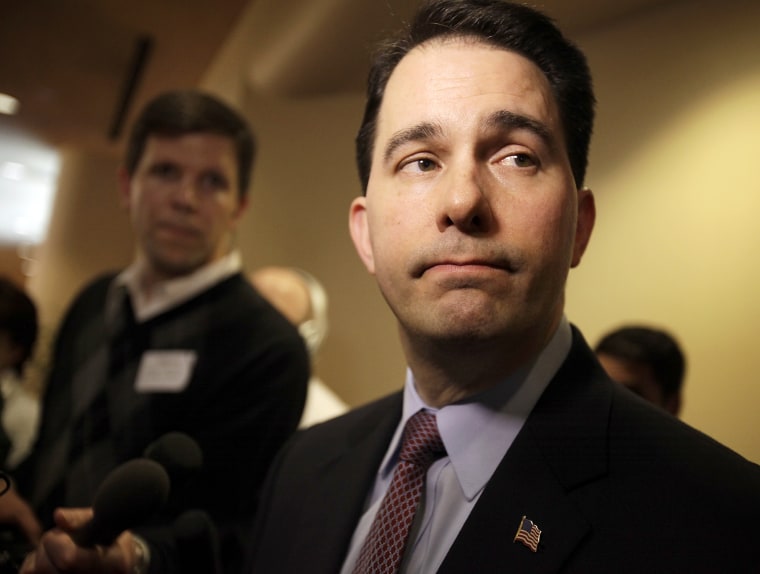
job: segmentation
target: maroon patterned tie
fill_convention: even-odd
[[[438,431],[435,414],[425,411],[419,411],[409,419],[404,428],[399,462],[393,476],[392,481],[376,515],[358,557],[352,574],[390,574],[398,571],[422,490],[427,470],[434,461],[445,454],[445,449]]]

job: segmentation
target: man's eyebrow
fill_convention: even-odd
[[[147,167],[159,167],[174,166],[178,165],[178,162],[172,159],[166,158],[154,158],[147,163]]]
[[[486,119],[485,126],[489,128],[496,128],[508,131],[515,130],[526,130],[537,136],[549,147],[554,147],[555,143],[550,129],[543,123],[531,117],[505,110],[501,110],[494,113]],[[390,139],[385,147],[383,157],[386,162],[398,148],[410,142],[430,139],[438,137],[444,132],[440,124],[429,122],[423,122],[396,132]]]
[[[533,118],[513,112],[505,110],[500,110],[487,118],[485,125],[490,128],[498,128],[509,131],[514,130],[525,130],[530,132],[537,136],[549,147],[554,147],[555,143],[550,129],[543,123]]]
[[[388,161],[395,150],[407,143],[414,141],[418,141],[435,138],[441,135],[444,132],[439,124],[428,122],[423,122],[407,128],[406,128],[395,133],[390,139],[387,144],[383,155],[384,161]]]

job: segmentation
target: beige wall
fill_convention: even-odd
[[[253,178],[249,209],[238,232],[238,239],[247,269],[270,264],[295,265],[314,273],[324,284],[330,296],[329,316],[331,329],[316,366],[319,375],[350,403],[358,404],[398,386],[404,371],[403,360],[397,347],[394,323],[370,277],[365,273],[351,245],[347,229],[348,204],[360,189],[353,167],[353,131],[358,119],[361,97],[353,95],[310,101],[284,101],[248,93],[242,105],[256,129],[260,150]]]
[[[625,321],[648,321],[668,327],[681,337],[690,360],[684,419],[756,461],[760,461],[760,442],[754,410],[760,399],[757,381],[760,363],[754,344],[760,339],[760,306],[754,297],[760,282],[760,229],[753,220],[760,209],[760,176],[756,165],[760,144],[760,41],[754,24],[760,21],[760,4],[752,1],[703,1],[678,3],[673,7],[640,15],[637,19],[577,38],[590,56],[600,104],[588,183],[596,192],[599,216],[592,243],[582,266],[570,274],[567,313],[593,343],[602,332]],[[232,37],[203,84],[241,106],[257,129],[261,149],[252,187],[252,204],[238,237],[248,267],[278,262],[305,267],[323,280],[330,293],[332,330],[317,368],[323,379],[354,405],[401,387],[404,369],[393,318],[354,253],[346,228],[348,203],[359,190],[353,159],[353,139],[361,111],[361,93],[308,100],[284,100],[270,94],[254,93],[236,77],[245,68],[244,39]],[[41,259],[48,268],[35,279],[35,287],[52,310],[91,275],[129,258],[129,234],[117,205],[113,158],[73,156],[63,166],[61,205],[56,205],[52,235]]]
[[[330,294],[330,319],[332,327],[316,366],[319,375],[351,404],[359,404],[399,386],[405,367],[396,342],[395,322],[354,252],[347,230],[348,204],[361,191],[353,165],[353,139],[355,127],[358,123],[361,97],[345,96],[309,102],[278,102],[265,98],[250,97],[245,104],[261,138],[261,161],[256,170],[251,210],[239,237],[249,267],[277,263],[300,266],[318,276]]]
[[[61,169],[47,239],[36,251],[35,271],[29,282],[29,287],[34,293],[42,309],[42,319],[46,325],[55,324],[75,293],[96,274],[121,267],[132,257],[132,237],[127,215],[120,207],[117,190],[117,172],[119,160],[116,154],[86,152],[64,148],[61,152]]]
[[[61,166],[51,220],[46,241],[31,252],[34,261],[27,285],[38,306],[40,322],[40,334],[32,367],[26,374],[32,387],[36,389],[43,384],[51,345],[61,317],[78,290],[97,274],[122,267],[129,261],[133,252],[132,237],[127,215],[120,207],[117,194],[116,177],[119,161],[115,152],[89,152],[64,148],[61,152]]]
[[[760,427],[756,413],[760,398],[760,305],[757,295],[760,284],[760,225],[756,222],[760,207],[760,39],[756,25],[760,20],[760,4],[753,2],[700,2],[685,3],[582,39],[596,77],[599,113],[588,184],[596,193],[599,220],[585,262],[571,276],[568,292],[568,314],[593,342],[606,330],[628,321],[650,322],[670,329],[680,337],[689,358],[683,417],[687,422],[760,462]]]

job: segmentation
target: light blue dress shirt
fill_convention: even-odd
[[[487,483],[510,447],[542,393],[569,353],[572,341],[572,333],[567,320],[564,316],[557,330],[548,344],[534,361],[496,387],[463,401],[436,409],[426,406],[416,391],[413,374],[408,370],[404,390],[402,417],[379,469],[366,509],[355,530],[341,574],[351,574],[359,552],[390,483],[397,463],[402,431],[408,419],[420,409],[436,412],[438,426],[447,454],[432,465],[427,474],[421,515],[416,516],[400,572],[413,573],[433,573],[437,571]]]

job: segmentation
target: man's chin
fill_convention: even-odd
[[[465,321],[447,318],[447,320],[418,331],[418,334],[435,344],[446,345],[450,344],[456,346],[492,341],[494,337],[503,333],[503,329],[489,321],[485,321],[474,319]]]
[[[152,259],[152,267],[158,275],[167,279],[177,278],[189,275],[196,271],[207,263],[206,259],[199,257],[189,257],[185,256],[181,257],[177,256],[171,257],[164,256],[164,257]]]

